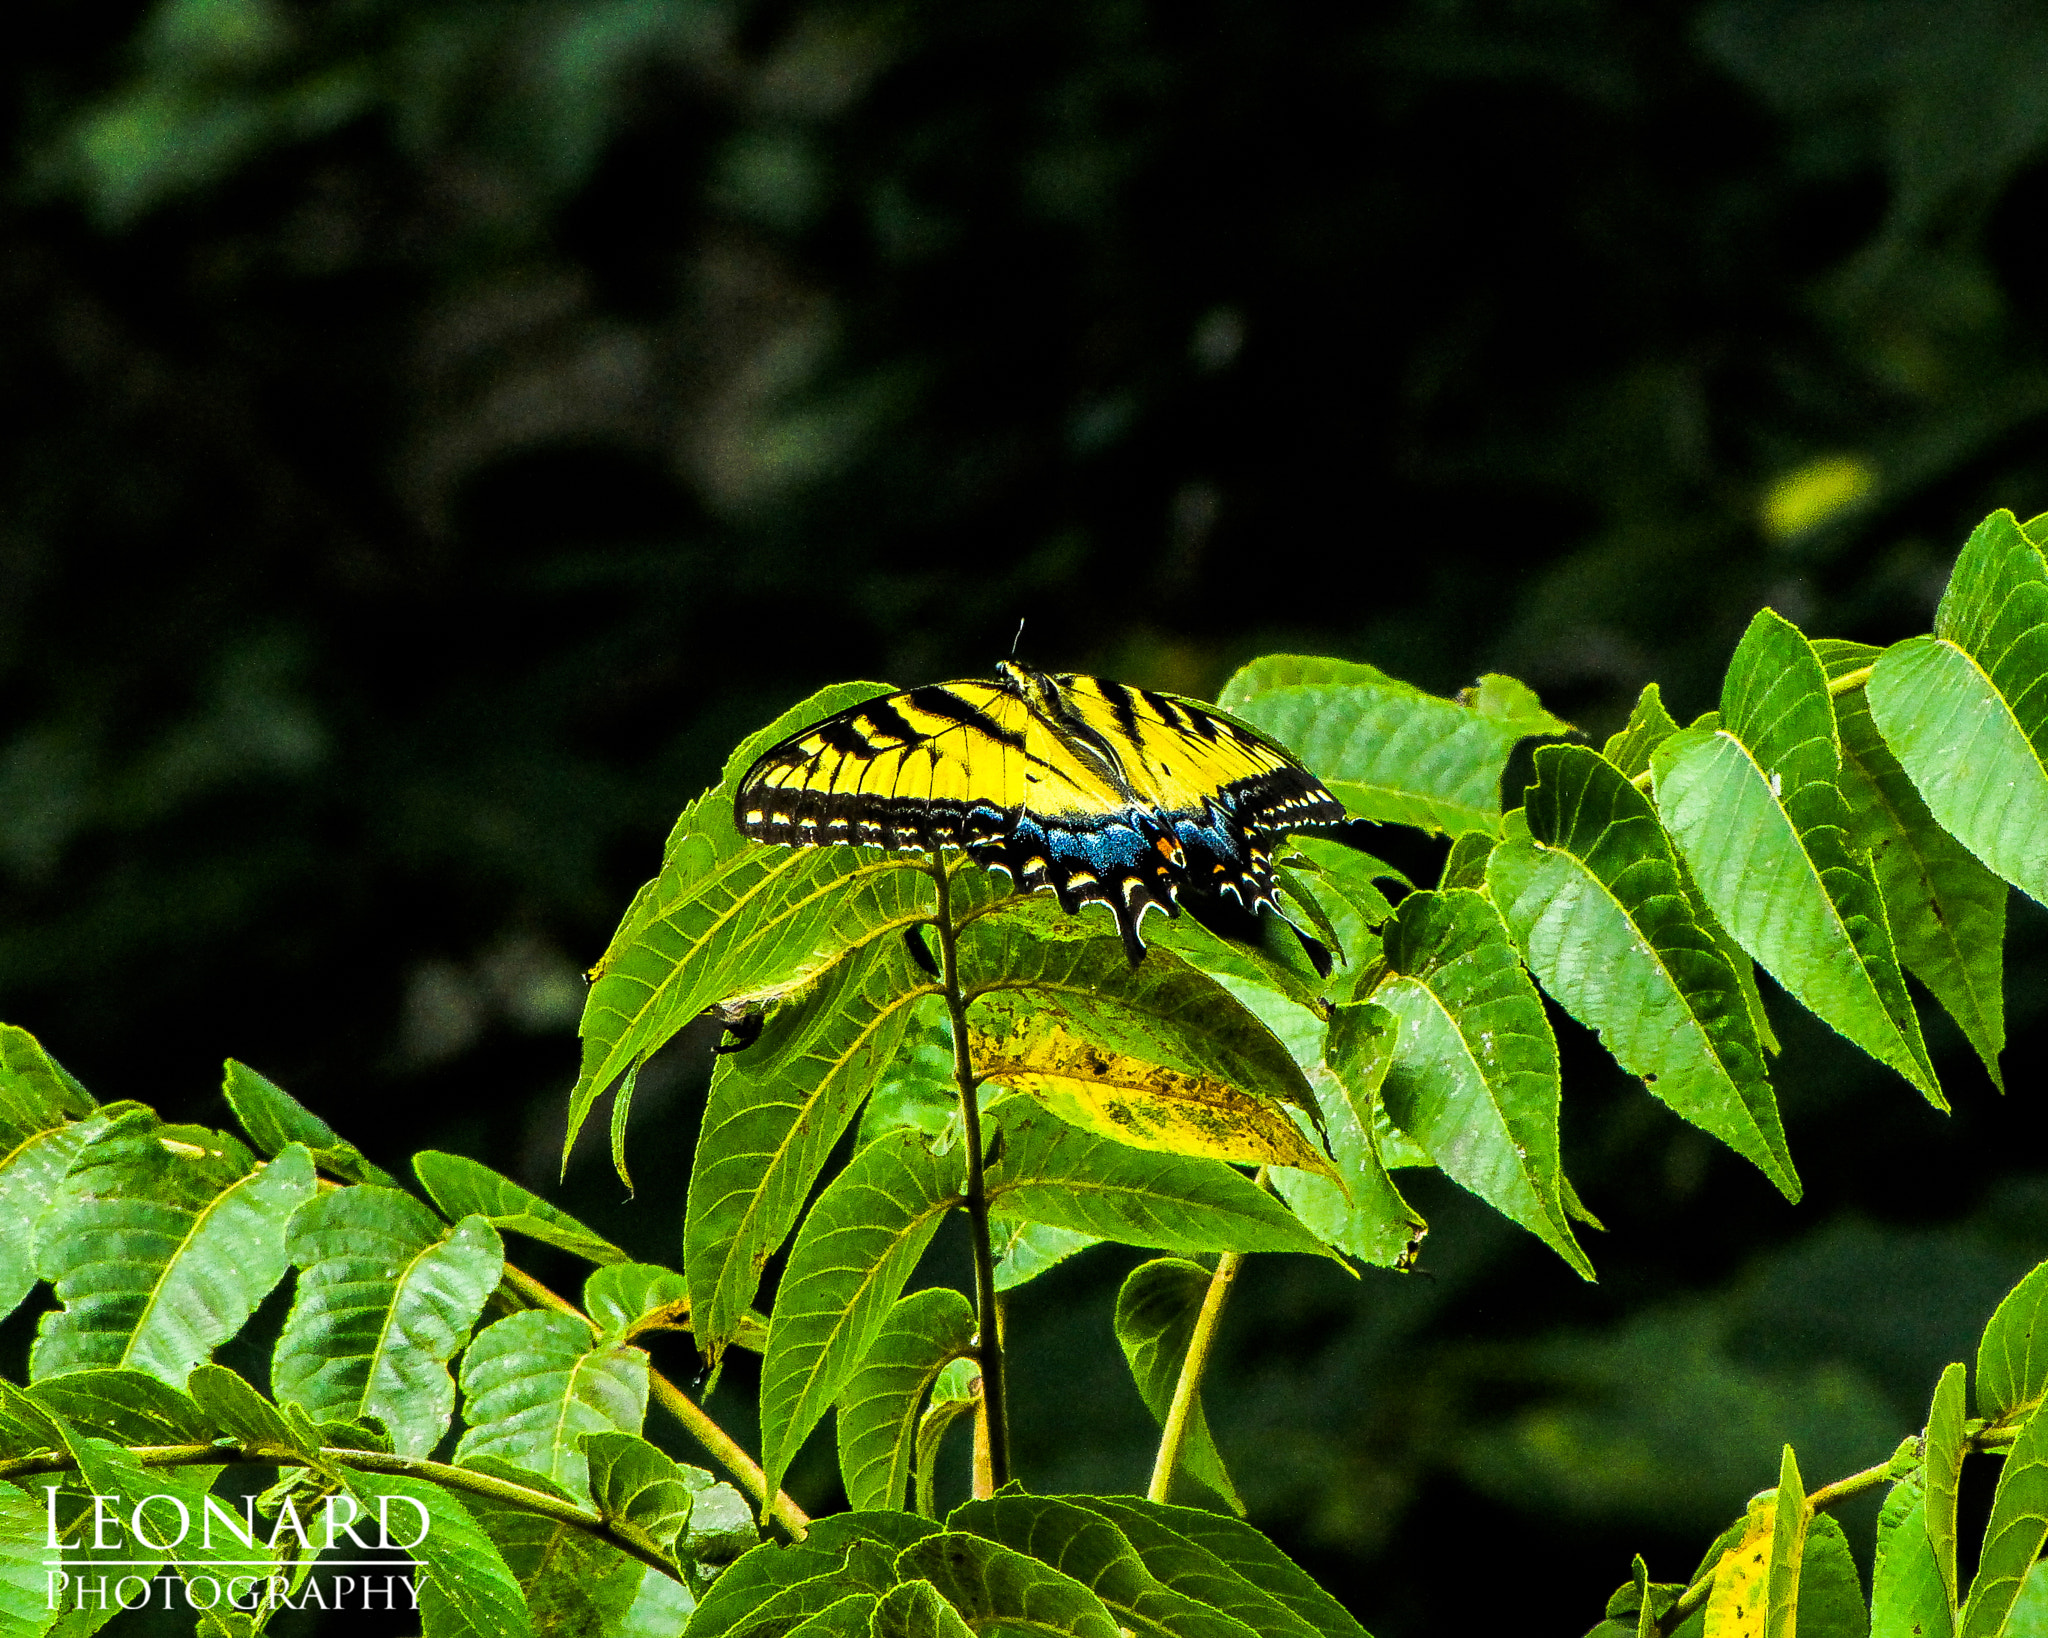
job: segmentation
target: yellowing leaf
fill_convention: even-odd
[[[1775,1496],[1758,1499],[1750,1505],[1743,1535],[1736,1544],[1725,1551],[1715,1573],[1704,1616],[1704,1638],[1764,1638],[1776,1504]]]
[[[1061,1025],[1005,1008],[976,1023],[969,1036],[975,1072],[1033,1098],[1066,1122],[1130,1146],[1190,1156],[1294,1167],[1336,1180],[1335,1168],[1308,1142],[1281,1105],[1246,1093],[1218,1076],[1183,1071],[1106,1047]]]

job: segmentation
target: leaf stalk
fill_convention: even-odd
[[[1147,1493],[1148,1501],[1166,1504],[1198,1398],[1200,1383],[1228,1295],[1244,1257],[1241,1253],[1221,1252],[1197,1314],[1166,1416]],[[1266,1173],[1261,1167],[1257,1180],[1263,1183]]]

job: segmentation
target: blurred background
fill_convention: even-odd
[[[1026,659],[1200,695],[1261,651],[1332,652],[1447,692],[1498,668],[1598,736],[1653,677],[1681,720],[1710,706],[1735,636],[1765,602],[1817,633],[1884,642],[1925,627],[1954,550],[1986,511],[2048,509],[2048,13],[2002,0],[1399,0],[1366,8],[1277,0],[845,0],[166,0],[43,10],[1,63],[9,144],[0,225],[0,1016],[31,1029],[96,1092],[215,1122],[225,1054],[278,1078],[388,1166],[424,1145],[463,1149],[552,1192],[587,968],[673,821],[739,738],[824,681],[986,675],[1023,620]],[[1433,1228],[1418,1277],[1257,1263],[1240,1285],[1208,1411],[1255,1516],[1384,1638],[1474,1629],[1581,1633],[1639,1552],[1676,1581],[1794,1439],[1810,1485],[1884,1458],[2011,1281],[2048,1251],[2048,1166],[2037,1111],[2048,916],[2014,904],[2005,1099],[1936,1017],[1951,1118],[1774,996],[1800,1207],[1663,1110],[1568,1026],[1565,1161],[1605,1233],[1595,1287],[1447,1185],[1404,1174]],[[1033,1488],[1142,1488],[1152,1431],[1109,1335],[1109,1297],[1135,1256],[1095,1250],[1017,1296],[1021,1470]],[[680,1184],[707,1070],[693,1035],[643,1076],[631,1138],[639,1198],[582,1150],[557,1197],[646,1258],[679,1257]],[[838,1505],[822,1445],[791,1483],[808,1507]],[[753,1384],[737,1365],[711,1407],[744,1434]]]

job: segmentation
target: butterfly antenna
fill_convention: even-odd
[[[1016,660],[1023,630],[1026,622],[1025,618],[1021,618],[1013,641],[1010,657],[1012,661]]]

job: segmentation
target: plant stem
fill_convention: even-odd
[[[1232,1283],[1244,1258],[1241,1253],[1221,1253],[1196,1318],[1165,1420],[1147,1496],[1154,1503],[1166,1503],[1199,1393],[1200,1382]],[[1263,1183],[1266,1171],[1261,1167],[1258,1180]]]
[[[1875,666],[1865,666],[1845,673],[1831,680],[1828,685],[1828,691],[1831,697],[1837,697],[1862,687],[1867,683]]]
[[[543,1516],[586,1532],[673,1579],[683,1580],[676,1566],[634,1532],[620,1530],[597,1513],[547,1493],[476,1471],[426,1459],[341,1447],[322,1447],[317,1451],[318,1465],[413,1477]],[[296,1449],[250,1442],[223,1441],[205,1444],[129,1447],[127,1453],[140,1467],[216,1466],[247,1463],[269,1466],[313,1466],[317,1463]],[[76,1462],[67,1454],[50,1454],[0,1461],[0,1479],[9,1480],[76,1470]]]
[[[966,1004],[959,978],[956,928],[950,911],[950,878],[939,850],[934,846],[931,856],[937,891],[935,926],[940,948],[941,978],[950,1020],[955,1072],[967,1165],[966,1202],[971,1226],[977,1321],[977,1354],[981,1369],[983,1403],[988,1431],[988,1475],[992,1493],[1008,1482],[1010,1461],[1002,1340],[997,1303],[977,1091],[969,1047]]]
[[[649,1368],[651,1397],[679,1421],[695,1441],[733,1476],[758,1507],[767,1503],[766,1475],[748,1452],[666,1376]],[[523,1271],[507,1264],[503,1281],[532,1307],[547,1308],[583,1319],[596,1333],[599,1328],[574,1305]],[[806,1535],[811,1519],[785,1492],[777,1491],[768,1515],[795,1541]]]

